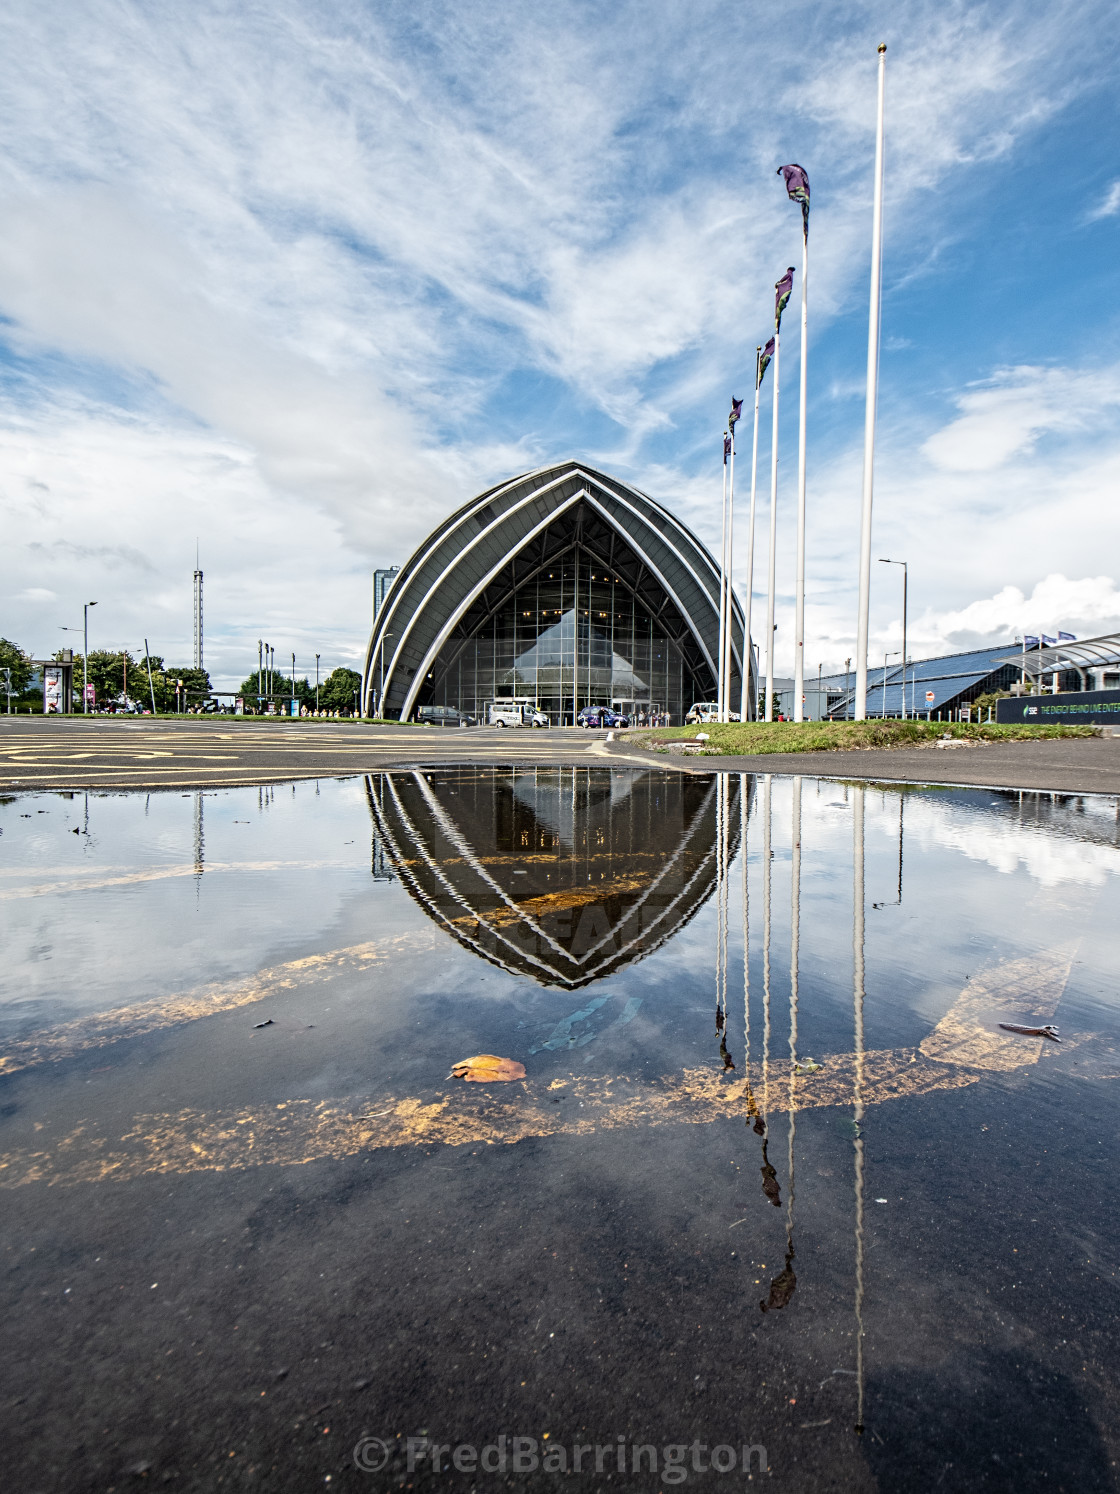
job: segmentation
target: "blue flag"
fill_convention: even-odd
[[[1059,631],[1058,638],[1059,641],[1076,641],[1076,635],[1061,631]]]

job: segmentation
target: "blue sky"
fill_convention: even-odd
[[[877,42],[888,42],[884,327],[874,552],[910,560],[912,648],[918,656],[1060,626],[1083,635],[1119,627],[1120,324],[1120,156],[1115,79],[1120,21],[1105,3],[784,5],[776,16],[714,4],[429,5],[72,3],[61,10],[19,0],[6,9],[0,53],[0,517],[5,537],[0,632],[44,654],[97,598],[95,645],[141,644],[182,662],[190,651],[190,577],[197,534],[207,578],[208,666],[226,684],[247,673],[261,635],[299,662],[355,663],[368,633],[371,567],[400,561],[447,510],[499,479],[573,453],[654,493],[712,543],[719,534],[720,434],[731,394],[750,395],[754,345],[765,339],[773,280],[799,257],[799,216],[774,172],[798,160],[812,177],[806,669],[838,667],[853,652]],[[778,672],[791,666],[797,364],[796,316],[784,341],[778,565]],[[900,637],[900,589],[895,571],[875,567],[871,661]],[[768,418],[759,463],[768,472]]]

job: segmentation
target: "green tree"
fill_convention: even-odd
[[[28,686],[32,670],[29,656],[15,643],[5,638],[0,638],[0,680],[6,680],[8,676],[3,671],[11,670],[10,688],[14,694],[22,693]]]
[[[154,693],[157,712],[175,713],[177,707],[184,712],[188,705],[198,705],[211,688],[208,672],[187,666],[180,667],[166,666],[162,656],[152,656],[128,662],[128,696],[142,706],[149,707]],[[177,701],[176,686],[178,681],[182,681],[182,688]],[[149,683],[148,663],[151,667],[151,687]],[[91,652],[91,664],[94,657]]]
[[[354,670],[340,666],[334,670],[320,686],[319,699],[321,709],[352,711],[356,706],[360,710],[361,692],[361,676]],[[355,698],[354,691],[358,692]]]

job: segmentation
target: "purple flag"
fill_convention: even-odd
[[[790,200],[800,203],[803,216],[803,232],[806,239],[808,234],[810,195],[808,176],[804,168],[795,163],[778,168],[777,174],[784,176],[786,189]]]
[[[775,348],[775,340],[772,336],[762,350],[758,362],[758,386],[761,386],[762,380],[766,370],[773,357]]]
[[[1034,635],[1026,635],[1023,640],[1024,648],[1030,650],[1037,648],[1041,645],[1038,637]]]
[[[1076,641],[1076,636],[1066,632],[1059,631],[1058,637],[1059,641]]]
[[[725,434],[723,441],[723,454],[724,464],[726,467],[732,448],[732,440],[730,436]]]
[[[775,284],[775,328],[776,332],[780,331],[780,323],[782,314],[788,303],[792,293],[793,281],[795,270],[791,265],[781,280]]]
[[[735,425],[741,417],[743,401],[742,399],[737,399],[733,397],[731,404],[731,410],[728,423],[733,432]]]

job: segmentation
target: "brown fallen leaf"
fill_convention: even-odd
[[[483,1054],[453,1064],[451,1074],[468,1082],[505,1082],[523,1078],[527,1075],[524,1065],[513,1060],[492,1055]]]

